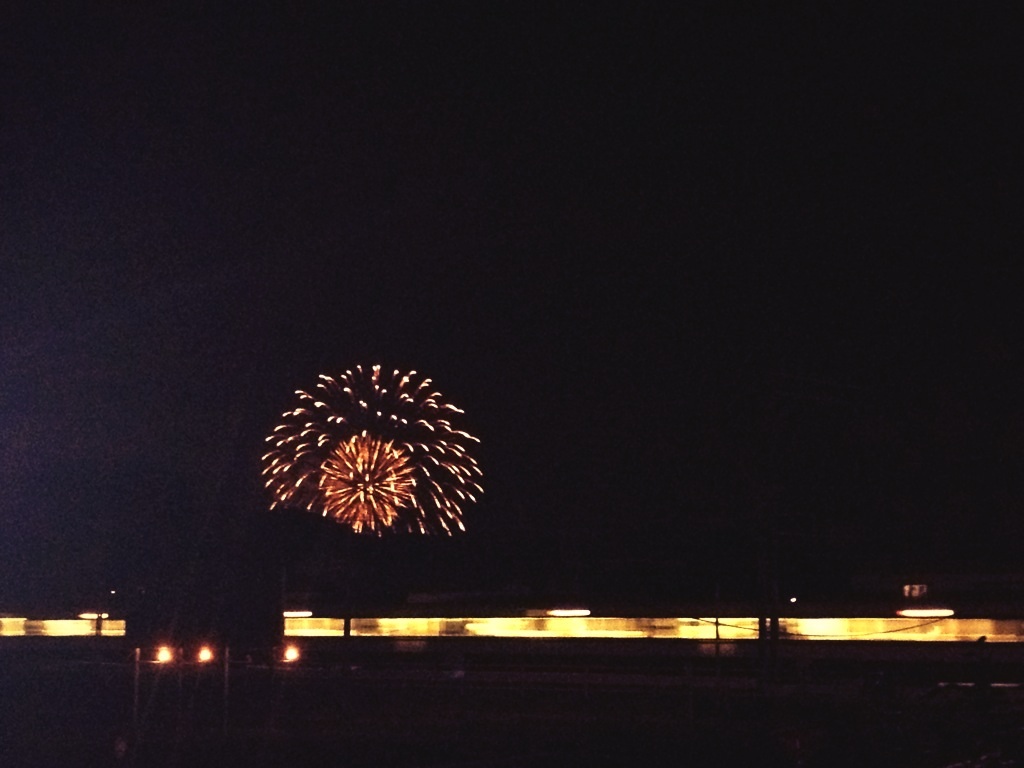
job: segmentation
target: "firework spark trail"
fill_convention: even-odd
[[[481,495],[481,471],[466,445],[480,442],[452,424],[464,411],[444,401],[428,378],[422,378],[414,371],[382,376],[379,364],[366,370],[361,365],[335,378],[321,374],[313,393],[297,390],[298,404],[282,415],[282,421],[266,439],[272,448],[262,457],[265,483],[273,498],[271,507],[303,508],[331,518],[357,532],[396,529],[426,533],[464,530],[462,506]]]

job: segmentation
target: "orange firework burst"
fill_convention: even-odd
[[[462,507],[482,493],[480,469],[466,447],[479,440],[453,426],[452,420],[464,412],[442,400],[428,379],[420,378],[415,371],[403,375],[396,371],[389,377],[381,375],[380,365],[364,370],[360,365],[336,378],[321,374],[314,394],[298,390],[299,406],[283,414],[282,421],[266,439],[273,447],[263,458],[265,483],[274,498],[271,507],[298,507],[317,512],[359,532],[395,529],[427,532],[464,530]]]
[[[383,441],[364,432],[338,444],[322,465],[319,486],[323,497],[324,513],[360,532],[365,528],[392,527],[398,519],[400,510],[413,504],[416,484],[409,453],[401,447],[395,447],[392,441]]]

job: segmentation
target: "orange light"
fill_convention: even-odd
[[[173,650],[167,645],[158,647],[156,654],[156,661],[159,663],[168,663],[173,661],[174,655]]]
[[[564,608],[562,609],[551,609],[547,611],[547,615],[554,617],[585,617],[590,616],[590,610],[582,608]]]
[[[90,620],[105,619],[109,617],[109,614],[105,612],[101,613],[92,612],[82,613],[77,616],[81,619]]]
[[[283,661],[288,662],[294,662],[298,660],[300,656],[300,652],[297,646],[293,645],[290,645],[285,648],[283,655]]]
[[[212,649],[208,646],[203,645],[199,650],[197,656],[197,660],[201,663],[206,663],[212,661],[214,657]]]

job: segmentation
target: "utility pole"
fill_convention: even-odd
[[[777,526],[773,523],[772,528],[762,540],[759,556],[759,577],[760,607],[758,619],[758,654],[760,665],[759,684],[764,688],[774,681],[776,672],[780,631],[780,619],[778,573],[778,535]]]

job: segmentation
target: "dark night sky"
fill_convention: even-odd
[[[362,362],[423,371],[466,413],[465,427],[481,437],[486,492],[461,539],[364,542],[367,572],[404,590],[524,587],[546,596],[642,593],[664,600],[750,575],[764,531],[781,530],[787,579],[798,588],[853,570],[1013,567],[1024,526],[1024,364],[1020,347],[1022,141],[1018,20],[1012,4],[922,3],[849,12],[826,6],[668,11],[653,3],[535,3],[304,4],[301,10],[262,3],[244,13],[110,3],[3,13],[0,64],[0,607],[83,601],[110,588],[198,581],[224,591],[276,573],[276,563],[314,549],[309,532],[267,516],[258,472],[264,437],[297,389]]]

